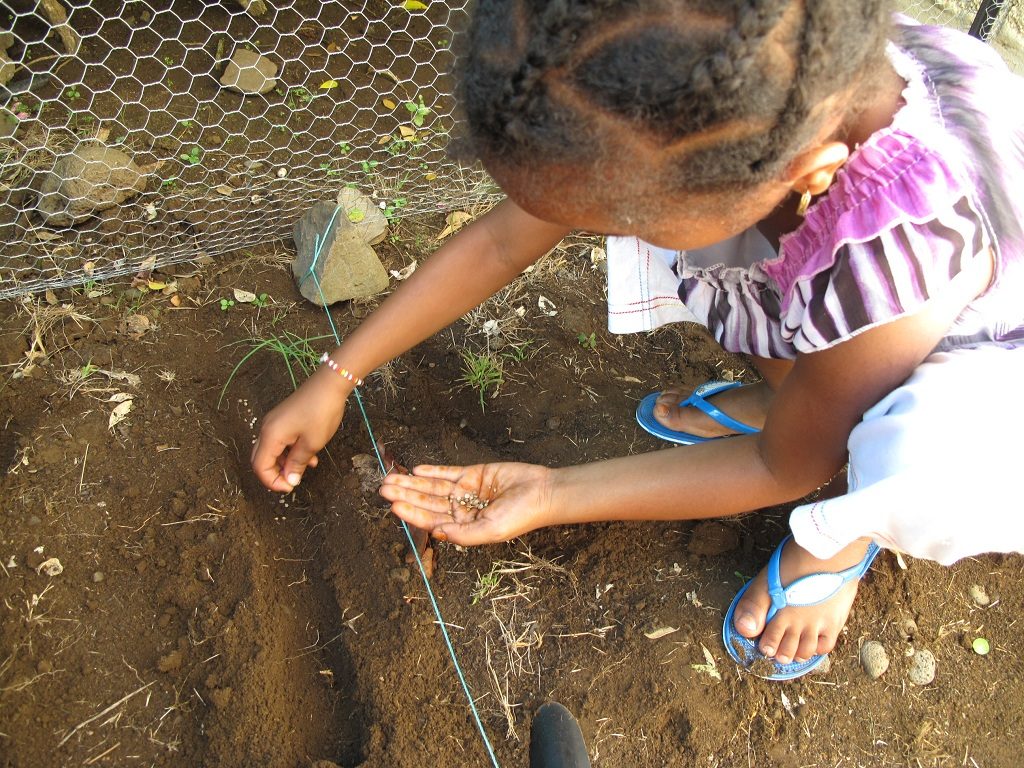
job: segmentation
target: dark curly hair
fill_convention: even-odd
[[[470,152],[488,163],[527,168],[542,163],[595,167],[601,160],[610,161],[628,145],[659,152],[663,159],[660,181],[677,192],[714,192],[774,179],[820,128],[822,118],[812,111],[818,103],[878,70],[890,23],[886,0],[478,0],[461,54],[461,101],[468,123]]]

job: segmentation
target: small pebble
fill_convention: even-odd
[[[976,605],[983,607],[989,605],[991,601],[989,596],[984,588],[980,585],[976,584],[972,584],[969,588],[969,595]]]
[[[276,174],[278,178],[285,178],[288,174],[288,169],[283,167],[282,167],[277,170]]]
[[[915,621],[911,618],[905,618],[900,623],[900,629],[904,639],[909,641],[915,638],[919,630]]]
[[[819,676],[828,674],[831,669],[831,655],[826,654],[822,662],[809,673],[812,675]]]
[[[914,654],[910,659],[907,676],[910,683],[917,686],[925,686],[930,684],[934,680],[936,672],[936,661],[933,654],[929,650],[921,648],[916,650]]]
[[[862,666],[867,675],[873,680],[880,678],[887,670],[889,666],[889,658],[885,648],[879,641],[867,641],[861,648],[860,658]]]
[[[92,579],[94,583],[102,583],[105,579],[105,574],[101,571],[97,571],[92,574]]]

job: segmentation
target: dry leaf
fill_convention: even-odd
[[[703,664],[691,664],[691,668],[699,672],[702,672],[717,680],[721,681],[721,676],[717,669],[717,666],[714,658],[710,651],[701,643],[704,656],[707,663]]]
[[[425,3],[418,0],[404,0],[402,7],[408,11],[414,11],[425,10],[429,7]]]
[[[663,627],[660,627],[644,633],[647,638],[652,640],[656,640],[678,631],[679,628],[667,626]]]
[[[151,322],[148,316],[141,314],[132,314],[127,317],[125,321],[125,327],[127,332],[133,337],[138,338],[151,329]]]
[[[404,125],[399,125],[399,131],[403,138],[414,138],[416,135],[416,130],[410,126]]]
[[[347,218],[352,223],[359,223],[365,219],[365,211],[360,208],[353,208],[347,212]]]
[[[425,174],[425,180],[429,182],[437,179],[437,174],[433,172],[429,172]]]
[[[161,291],[167,287],[166,283],[160,281],[150,280],[147,284],[148,290],[157,291]]]
[[[538,307],[543,314],[547,316],[552,317],[557,315],[557,311],[553,302],[541,294],[538,299]]]
[[[50,289],[47,289],[44,294],[45,300],[47,304],[52,306],[56,306],[59,302],[56,295],[54,291]]]
[[[126,418],[133,408],[133,400],[126,400],[116,406],[113,410],[109,418],[108,425],[108,429],[112,429]]]
[[[397,280],[404,280],[411,276],[416,269],[418,264],[416,260],[415,260],[408,265],[400,270],[390,270],[390,274]]]
[[[339,83],[335,80],[331,79],[326,81],[322,83],[319,87],[326,90],[333,89],[339,87]]]
[[[180,297],[176,294],[171,296],[170,301],[171,305],[175,307],[179,307],[181,305],[181,301]]]
[[[60,235],[44,230],[36,230],[32,233],[38,242],[47,242],[60,238]]]
[[[141,379],[138,375],[129,373],[122,371],[118,371],[99,369],[96,372],[104,375],[113,380],[120,381],[127,383],[128,385],[138,387],[141,383]]]
[[[223,196],[228,197],[232,195],[234,191],[233,188],[227,185],[219,185],[214,190]]]
[[[388,98],[382,98],[382,104],[389,109],[393,110],[397,108],[397,104],[392,100]]]
[[[119,392],[110,396],[107,401],[110,402],[122,403],[133,399],[135,396],[129,393]]]
[[[434,239],[438,241],[442,240],[460,229],[467,223],[472,220],[472,215],[465,211],[457,210],[449,213],[446,217],[446,226],[442,230]]]
[[[60,575],[64,569],[58,558],[50,558],[45,560],[37,566],[36,571],[37,574],[44,573],[48,576],[53,577]]]
[[[233,291],[233,295],[236,302],[241,303],[253,303],[257,297],[255,293],[241,289],[235,288]]]

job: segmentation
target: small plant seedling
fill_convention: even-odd
[[[68,102],[72,102],[77,100],[81,98],[81,94],[77,86],[71,86],[66,89],[64,94],[65,98]]]
[[[190,164],[191,165],[198,165],[202,160],[203,152],[202,148],[197,145],[193,145],[189,152],[183,153],[179,156],[181,160]]]
[[[352,152],[353,148],[349,142],[345,141],[339,141],[338,144],[339,150],[344,154],[348,154]]]
[[[320,165],[320,170],[324,171],[328,177],[338,176],[343,174],[343,171],[339,169],[333,167],[332,163],[328,162],[322,162]]]
[[[173,66],[175,62],[174,58],[169,55],[165,55],[163,58],[164,63],[168,66]]]
[[[463,363],[461,381],[473,389],[477,391],[482,412],[485,408],[485,401],[488,396],[492,397],[496,395],[504,381],[503,372],[501,362],[488,354],[479,355],[464,349],[460,354]]]
[[[597,342],[595,333],[590,333],[589,335],[579,332],[577,338],[581,347],[594,351],[596,350]]]
[[[408,203],[407,198],[396,198],[390,203],[386,205],[383,210],[384,215],[389,221],[393,219],[397,216],[399,210],[405,207]]]
[[[362,172],[366,175],[371,175],[374,171],[378,164],[378,161],[374,160],[363,160],[360,165]]]
[[[219,302],[219,306],[222,311],[227,311],[235,305],[235,301],[231,299],[226,298],[222,298]]]
[[[403,104],[410,113],[410,121],[418,128],[423,126],[426,118],[430,114],[432,110],[425,106],[422,95],[417,97],[417,101],[407,101]]]
[[[260,293],[252,302],[253,305],[259,308],[264,308],[268,306],[272,301],[271,297],[266,293]]]
[[[161,181],[161,187],[168,190],[173,189],[176,185],[177,181],[177,177],[170,177]]]
[[[485,599],[496,591],[500,584],[501,577],[497,570],[497,565],[493,565],[491,571],[486,574],[479,574],[476,582],[474,586],[471,598],[471,604],[474,605]]]
[[[510,351],[503,352],[503,356],[515,363],[520,363],[532,357],[536,354],[537,350],[533,350],[527,349],[533,344],[533,340],[528,340],[517,345],[512,346]]]
[[[235,343],[249,345],[249,349],[234,367],[221,391],[218,403],[219,408],[233,379],[244,364],[260,351],[266,350],[280,354],[286,366],[293,389],[298,389],[296,368],[308,377],[313,373],[319,364],[320,355],[317,349],[316,343],[335,338],[331,335],[324,335],[313,337],[301,337],[286,330],[281,336],[273,335],[266,338],[252,337]]]
[[[309,103],[313,99],[313,95],[307,88],[300,86],[289,89],[286,103],[289,109],[294,110]]]

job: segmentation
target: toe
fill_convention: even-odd
[[[801,633],[795,656],[798,661],[805,661],[818,654],[817,653],[819,635],[817,628],[808,628]]]
[[[799,645],[801,634],[795,631],[786,631],[780,639],[776,647],[775,660],[781,664],[788,664],[795,658]]]
[[[734,626],[737,632],[749,639],[755,638],[763,631],[766,617],[770,606],[770,601],[763,584],[763,579],[759,576],[753,582],[738,602],[733,617]]]
[[[817,635],[816,652],[818,655],[830,653],[833,649],[835,647],[836,637],[829,633],[822,631]]]
[[[787,634],[787,624],[777,616],[773,620],[764,630],[758,643],[758,647],[762,654],[768,657],[777,657],[781,649],[781,645],[784,641]]]

